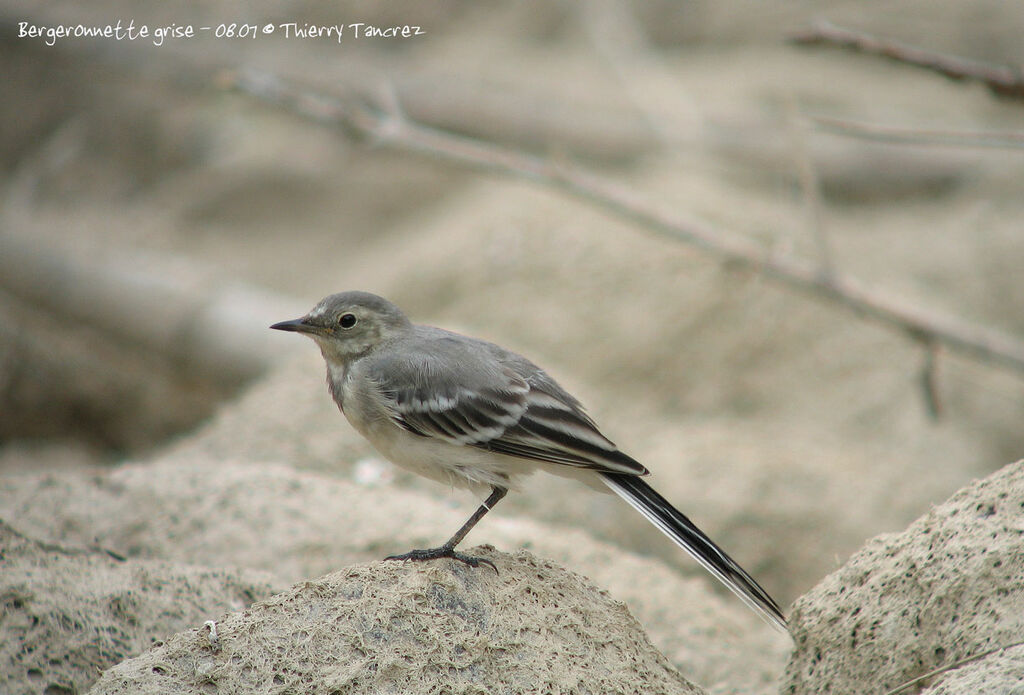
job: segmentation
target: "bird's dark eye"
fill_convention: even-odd
[[[339,326],[344,329],[349,329],[353,327],[356,323],[357,319],[355,315],[351,313],[345,313],[340,316],[338,320]]]

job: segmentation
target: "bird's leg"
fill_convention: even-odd
[[[497,486],[493,486],[491,494],[456,533],[443,545],[437,548],[412,550],[406,553],[387,557],[386,560],[406,560],[421,561],[442,558],[451,558],[462,562],[473,567],[477,567],[482,563],[490,565],[497,574],[497,569],[492,562],[486,559],[467,555],[458,552],[454,549],[478,522],[507,494],[507,488]]]

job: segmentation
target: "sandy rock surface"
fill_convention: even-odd
[[[152,560],[125,560],[102,550],[60,545],[32,540],[0,521],[0,607],[0,692],[27,695],[84,692],[101,671],[145,650],[171,634],[239,610],[274,593],[269,574],[248,570],[210,569]]]
[[[1015,695],[1023,690],[1021,684],[1024,679],[1024,648],[1019,645],[987,655],[980,661],[966,664],[958,668],[924,680],[925,687],[920,691],[922,695],[966,695],[974,693],[1005,693]]]
[[[685,680],[650,643],[639,624],[624,607],[587,580],[523,551],[512,557],[481,546],[471,551],[498,564],[501,574],[447,563],[412,566],[400,563],[359,564],[315,580],[306,581],[219,622],[215,644],[206,630],[198,629],[172,636],[165,644],[107,671],[89,692],[93,695],[138,694],[245,693],[282,689],[311,693],[387,693],[500,692],[509,694],[546,692],[611,693],[702,693]]]
[[[912,524],[904,533],[878,536],[796,603],[790,626],[797,646],[787,670],[783,693],[863,693],[869,683],[872,691],[884,692],[928,672],[973,656],[982,656],[967,667],[932,677],[927,693],[1017,692],[1002,689],[1013,681],[1019,690],[1020,656],[1019,642],[1024,626],[1024,462],[1018,462],[968,486]]]
[[[476,501],[464,495],[458,505],[442,503],[431,496],[386,485],[368,485],[270,464],[256,465],[197,458],[190,463],[177,460],[124,466],[104,474],[53,474],[17,476],[0,481],[0,518],[17,518],[19,526],[38,537],[73,544],[96,543],[129,556],[218,567],[252,567],[268,571],[285,582],[296,582],[412,548],[438,545],[463,522]],[[627,605],[651,637],[653,644],[689,679],[716,693],[771,692],[791,643],[727,594],[718,595],[709,577],[683,578],[661,562],[597,541],[581,530],[508,516],[496,511],[485,519],[468,540],[485,540],[504,550],[522,547],[586,576]]]

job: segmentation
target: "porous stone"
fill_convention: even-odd
[[[1020,683],[1020,656],[1011,659],[998,648],[1018,645],[1024,629],[1024,462],[1018,462],[968,486],[912,524],[904,533],[876,536],[843,567],[797,601],[790,623],[796,647],[788,665],[782,692],[792,694],[885,692],[932,671],[983,654],[966,669],[954,668],[929,678],[931,693],[1017,692],[1003,686],[979,688],[978,683]]]
[[[206,627],[180,633],[144,654],[108,670],[90,691],[91,695],[286,692],[316,694],[343,693],[571,693],[600,695],[618,693],[702,693],[677,673],[650,642],[628,610],[584,578],[523,551],[509,556],[484,545],[468,551],[500,566],[500,573],[448,561],[427,563],[379,562],[357,565],[312,581],[300,582],[284,592],[227,617],[216,625],[216,639]]]
[[[18,519],[19,528],[39,538],[67,545],[98,543],[126,556],[213,567],[250,567],[273,573],[282,586],[415,547],[429,547],[450,536],[478,502],[463,495],[444,504],[430,496],[396,486],[346,480],[267,463],[256,465],[195,452],[190,459],[177,454],[170,460],[125,465],[99,473],[57,472],[0,477],[0,517]],[[788,636],[774,631],[730,595],[715,592],[712,578],[681,576],[661,562],[596,540],[581,529],[543,524],[527,518],[510,516],[499,506],[469,537],[484,539],[503,549],[525,548],[583,574],[628,605],[657,647],[679,671],[717,695],[767,695],[775,692],[790,644]]]
[[[27,695],[48,695],[83,692],[97,677],[100,671],[139,653],[176,632],[242,608],[273,593],[271,585],[261,573],[223,569],[213,570],[145,560],[126,560],[97,548],[76,548],[37,541],[27,537],[0,520],[0,692]]]

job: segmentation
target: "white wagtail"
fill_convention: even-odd
[[[352,291],[328,296],[302,318],[273,324],[270,328],[307,334],[317,343],[327,363],[327,381],[332,397],[354,428],[391,462],[436,481],[472,488],[490,488],[490,496],[443,546],[388,557],[403,560],[455,559],[475,567],[485,560],[457,552],[454,548],[520,477],[538,468],[578,478],[601,490],[603,483],[637,510],[771,624],[785,630],[786,619],[770,595],[741,567],[640,477],[649,471],[603,436],[577,399],[560,387],[547,373],[522,356],[491,343],[430,326],[412,324],[397,306],[372,293]]]

